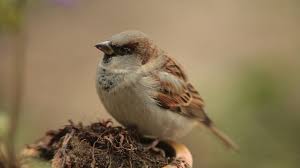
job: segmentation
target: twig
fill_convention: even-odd
[[[97,140],[93,143],[92,154],[92,159],[91,168],[95,168],[96,163],[95,154],[95,145],[99,140],[99,138],[97,138]]]
[[[67,155],[66,151],[68,144],[70,140],[73,136],[75,131],[73,129],[71,133],[67,133],[64,138],[61,149],[61,151],[63,158],[61,167],[64,167],[65,164],[68,156]]]
[[[8,166],[9,168],[13,168],[17,167],[17,161],[15,151],[15,145],[14,145],[17,127],[18,125],[18,121],[21,109],[23,93],[24,82],[25,64],[25,43],[26,41],[25,36],[25,32],[22,26],[22,20],[20,19],[20,23],[15,27],[16,29],[15,59],[15,72],[14,70],[15,76],[15,82],[14,80],[15,86],[14,99],[10,116],[9,128],[7,142],[6,146],[7,148],[7,152]],[[23,12],[27,1],[25,0],[19,0],[15,1],[15,9],[20,18],[21,17],[22,17]]]

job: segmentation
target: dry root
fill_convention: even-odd
[[[168,168],[168,166],[176,168],[185,168],[189,167],[184,160],[174,159],[176,153],[172,147],[162,143],[159,145],[166,153],[166,157],[152,150],[147,150],[147,144],[143,144],[141,136],[138,133],[136,129],[125,129],[121,127],[113,127],[111,121],[101,122],[94,123],[88,126],[84,126],[81,124],[74,125],[71,121],[70,124],[59,130],[47,132],[45,137],[40,140],[35,144],[28,146],[23,152],[23,156],[40,158],[51,162],[53,168],[159,168],[163,167]]]

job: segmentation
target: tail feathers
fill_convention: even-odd
[[[235,151],[238,151],[239,149],[238,145],[229,138],[226,134],[219,130],[213,125],[209,125],[208,127],[214,135],[220,139],[224,144],[227,147]]]

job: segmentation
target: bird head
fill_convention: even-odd
[[[105,41],[99,43],[94,46],[105,54],[102,61],[102,65],[112,68],[123,69],[129,69],[136,68],[148,62],[152,58],[157,56],[157,48],[148,37],[147,35],[139,31],[127,31],[114,35],[109,39]]]

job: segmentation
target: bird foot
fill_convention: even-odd
[[[159,139],[155,139],[152,143],[145,148],[146,151],[153,150],[155,152],[159,153],[164,157],[166,157],[165,151],[162,149],[156,146],[160,143],[160,140]]]

